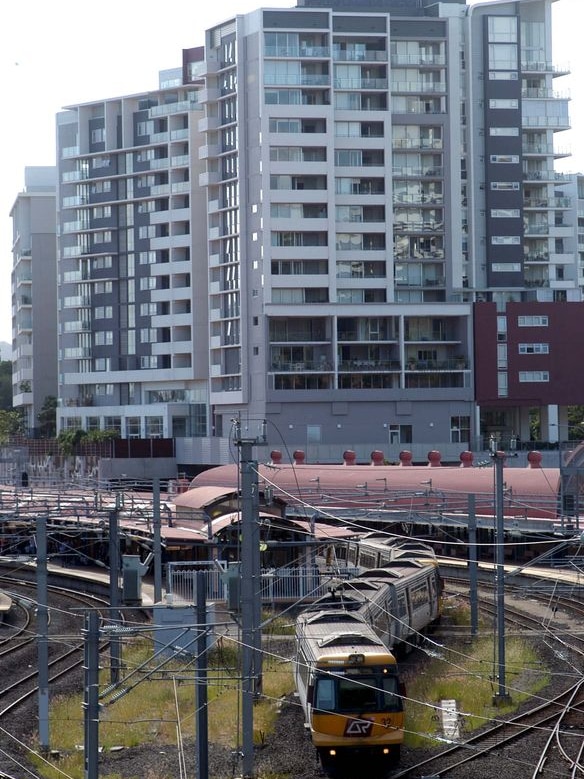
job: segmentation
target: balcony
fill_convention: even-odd
[[[417,54],[401,54],[391,53],[391,65],[394,67],[407,66],[405,67],[413,66],[442,67],[446,65],[446,59],[444,54],[433,54],[421,52]]]
[[[327,46],[298,46],[266,46],[264,52],[266,58],[330,58],[330,48]]]
[[[333,46],[333,58],[335,61],[350,62],[386,62],[388,59],[387,51],[376,49],[356,47],[347,47]]]
[[[395,372],[401,370],[401,364],[399,360],[371,360],[351,359],[339,362],[338,369],[339,373],[370,372],[368,371],[381,372]]]
[[[431,360],[425,361],[408,358],[406,364],[406,370],[411,371],[440,371],[467,370],[469,366],[465,357],[457,357],[452,359],[440,360]]]
[[[284,361],[276,361],[271,363],[270,370],[276,372],[316,372],[320,373],[333,371],[333,366],[331,362],[323,361],[294,361],[290,362]]]

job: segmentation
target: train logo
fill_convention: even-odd
[[[374,720],[360,718],[358,719],[349,719],[344,731],[344,736],[365,737],[371,735],[374,723]]]

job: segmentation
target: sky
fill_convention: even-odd
[[[0,341],[12,342],[10,276],[12,265],[12,221],[8,215],[18,193],[23,190],[25,166],[55,165],[55,114],[68,105],[157,89],[159,70],[181,66],[182,49],[204,44],[204,30],[237,13],[245,13],[260,7],[292,7],[296,0],[219,0],[209,5],[203,0],[101,0],[98,4],[77,0],[0,0],[0,82],[3,88],[3,126],[4,150],[0,180]],[[571,95],[571,130],[562,134],[559,145],[571,148],[573,157],[557,166],[563,171],[584,171],[584,143],[578,151],[578,141],[584,134],[584,95],[579,99],[577,84],[584,79],[584,54],[579,23],[584,17],[583,0],[556,0],[553,12],[554,63],[570,66],[571,75],[556,80],[555,89]]]

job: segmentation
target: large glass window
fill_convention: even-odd
[[[488,19],[488,38],[489,42],[507,43],[516,43],[518,39],[517,36],[517,18],[513,16],[490,16]]]
[[[516,70],[518,67],[518,56],[517,45],[513,44],[489,44],[488,50],[489,54],[489,69],[496,70]]]

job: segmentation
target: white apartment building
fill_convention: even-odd
[[[204,50],[185,50],[182,70],[166,72],[158,91],[75,106],[59,116],[59,415],[61,427],[114,428],[125,437],[174,437],[179,464],[227,462],[232,419],[241,418],[252,428],[265,420],[269,445],[290,452],[302,448],[311,460],[338,461],[347,447],[366,459],[375,447],[393,462],[405,447],[419,459],[438,448],[446,459],[457,459],[462,448],[476,448],[499,404],[513,405],[505,360],[493,364],[499,388],[492,407],[476,407],[475,365],[498,351],[498,333],[476,335],[475,306],[488,302],[504,313],[507,303],[580,302],[574,225],[565,217],[573,206],[553,160],[567,153],[554,145],[554,133],[569,128],[567,98],[554,89],[554,79],[566,71],[551,64],[551,0],[488,3],[470,8],[458,0],[431,3],[427,0],[301,0],[297,8],[259,10],[226,20],[206,32]]]

